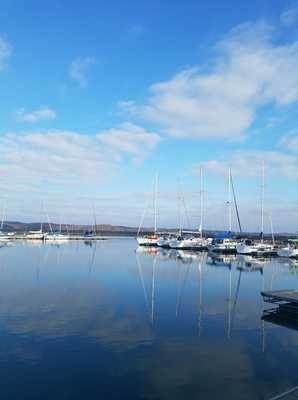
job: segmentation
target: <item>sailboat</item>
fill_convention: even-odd
[[[25,235],[25,238],[31,240],[44,240],[47,234],[43,233],[42,223],[41,222],[41,226],[39,230],[32,230],[28,231]]]
[[[236,248],[238,241],[233,238],[232,227],[232,190],[231,192],[232,186],[232,181],[231,168],[229,168],[228,173],[228,212],[229,228],[228,232],[218,234],[213,240],[211,244],[208,246],[208,250],[218,253],[232,253],[230,254],[236,253]]]
[[[14,238],[15,232],[3,232],[4,222],[5,215],[6,209],[6,204],[5,202],[3,206],[2,217],[0,229],[0,242],[8,242],[12,239]]]
[[[145,215],[147,207],[145,209],[143,213],[138,231],[136,240],[140,246],[156,246],[158,245],[158,241],[160,238],[159,234],[157,232],[157,204],[158,182],[158,175],[157,173],[155,177],[154,188],[154,231],[152,234],[148,234],[142,235],[140,233]]]
[[[264,208],[265,186],[265,166],[263,162],[262,167],[262,172],[261,195],[261,234],[260,232],[261,240],[259,241],[254,241],[250,239],[245,239],[237,244],[237,253],[245,255],[264,256],[269,256],[277,254],[277,250],[274,243],[270,243],[264,242],[263,234],[264,230]]]
[[[294,258],[298,259],[298,239],[289,239],[288,241],[288,245],[285,247],[278,250],[277,254],[279,257]]]
[[[203,237],[203,228],[202,230],[203,224],[203,170],[201,166],[200,171],[200,219],[199,236],[192,235],[188,237],[184,237],[181,235],[171,240],[170,240],[169,244],[170,248],[181,250],[206,250],[209,243],[208,239]],[[182,231],[181,227],[179,231]]]

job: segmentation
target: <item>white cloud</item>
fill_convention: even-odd
[[[280,18],[283,25],[287,27],[291,27],[292,26],[298,22],[298,7],[292,7],[294,8],[290,8],[282,13]]]
[[[273,41],[273,28],[263,22],[255,24],[246,23],[232,30],[220,41],[215,46],[217,57],[210,68],[197,67],[182,71],[169,80],[152,85],[150,89],[150,96],[142,106],[130,101],[121,102],[120,106],[135,116],[158,124],[166,134],[176,137],[207,138],[222,138],[234,140],[244,139],[247,130],[255,120],[257,110],[263,106],[270,105],[284,106],[298,101],[298,76],[297,72],[298,58],[298,42],[281,45],[276,45]]]
[[[283,137],[282,138],[280,142],[281,146],[282,146],[286,149],[291,152],[298,153],[298,131],[293,131]]]
[[[277,151],[269,151],[253,150],[251,151],[237,151],[233,154],[229,156],[227,155],[225,159],[213,160],[208,160],[199,164],[204,168],[217,174],[226,175],[229,167],[231,167],[234,175],[238,175],[243,177],[256,176],[260,176],[261,172],[262,164],[264,161],[266,170],[276,177],[276,176],[280,176],[297,179],[298,177],[298,158],[294,155],[289,154]],[[195,170],[198,170],[199,166],[195,166]]]
[[[87,87],[88,85],[88,74],[91,66],[95,64],[96,62],[94,58],[92,57],[86,57],[84,58],[78,58],[72,61],[70,67],[69,71],[69,75],[72,80],[76,82],[83,88]]]
[[[56,112],[52,109],[48,107],[42,107],[42,108],[34,110],[30,112],[26,112],[24,108],[19,109],[16,113],[17,120],[21,122],[32,123],[36,123],[40,121],[47,120],[52,120],[56,118]]]
[[[12,49],[11,45],[2,37],[0,37],[0,71],[5,68],[6,64],[8,60],[11,55]]]
[[[161,140],[159,135],[153,132],[148,132],[143,128],[130,123],[126,122],[114,128],[101,132],[97,136],[98,140],[105,145],[117,153],[124,153],[129,154],[133,157],[133,161],[137,163],[141,161],[147,157],[148,153],[152,151],[157,145]]]
[[[69,193],[69,189],[77,191],[78,186],[94,187],[95,184],[105,181],[113,176],[119,169],[123,154],[127,154],[132,161],[140,161],[152,151],[160,139],[157,134],[150,133],[139,127],[127,123],[97,135],[86,135],[68,131],[57,131],[27,132],[20,134],[12,133],[2,134],[0,141],[0,185],[7,192],[9,188],[16,191],[44,189],[62,185],[64,193]]]

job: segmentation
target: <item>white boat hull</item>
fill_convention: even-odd
[[[158,246],[158,242],[159,238],[157,237],[137,237],[137,241],[140,246]]]
[[[60,241],[58,242],[64,241],[68,241],[69,239],[69,237],[65,235],[59,234],[49,234],[44,238],[48,241]]]
[[[239,243],[236,248],[238,254],[246,255],[265,256],[276,255],[277,252],[273,245],[261,243],[254,244],[250,245],[245,245],[247,244]]]
[[[298,249],[288,247],[286,248],[279,249],[277,253],[279,257],[294,258],[298,258]]]
[[[208,244],[207,240],[199,238],[192,238],[190,239],[181,239],[183,240],[174,239],[169,242],[169,247],[173,249],[181,249],[188,250],[186,249],[193,250],[206,250]]]

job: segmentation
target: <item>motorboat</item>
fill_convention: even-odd
[[[208,249],[210,252],[226,254],[235,254],[236,252],[236,247],[238,243],[238,241],[232,237],[224,237],[223,235],[219,235],[219,236],[214,238],[210,244],[208,245]],[[230,232],[227,236],[231,236]]]

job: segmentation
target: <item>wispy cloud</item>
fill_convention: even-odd
[[[90,71],[91,66],[95,64],[96,63],[95,58],[91,57],[87,57],[83,58],[78,58],[72,61],[70,65],[69,72],[69,77],[83,88],[87,87],[88,85],[88,75]]]
[[[290,27],[298,23],[298,6],[296,6],[288,9],[282,13],[280,18],[282,24],[288,27]]]
[[[108,180],[119,170],[122,160],[122,155],[125,154],[129,157],[128,161],[139,162],[152,151],[160,139],[157,134],[148,132],[140,127],[126,123],[108,131],[103,132],[97,135],[87,135],[69,131],[54,131],[26,132],[21,134],[9,133],[2,135],[0,141],[0,185],[7,192],[11,190],[37,190],[47,187],[50,191],[52,187],[62,185],[64,193],[68,195],[71,190],[77,191],[77,185],[95,188],[95,184]]]
[[[298,131],[296,130],[294,130],[285,135],[281,138],[280,145],[289,151],[297,154],[298,156]]]
[[[144,119],[157,124],[164,133],[176,137],[205,138],[239,140],[245,137],[248,129],[256,119],[257,110],[266,105],[287,105],[298,101],[298,77],[297,73],[298,57],[298,42],[281,45],[276,45],[273,41],[274,28],[263,21],[255,24],[247,23],[239,26],[232,30],[214,46],[218,56],[211,63],[211,67],[205,68],[198,66],[183,71],[174,76],[170,80],[154,84],[150,89],[150,95],[144,104],[137,104],[133,101],[123,102],[120,105],[125,111],[138,118]]]
[[[102,143],[107,146],[112,150],[118,153],[123,153],[128,154],[132,156],[134,162],[138,163],[148,156],[149,152],[153,150],[161,140],[160,136],[156,133],[147,131],[143,128],[139,126],[126,122],[114,128],[101,132],[97,136],[98,140]]]
[[[243,150],[241,151],[237,151],[225,158],[217,159],[211,159],[203,162],[199,165],[204,168],[217,174],[223,175],[227,175],[228,168],[231,167],[234,174],[245,177],[254,176],[260,176],[263,161],[264,162],[267,170],[276,177],[279,176],[297,179],[298,177],[298,160],[297,156],[279,151]],[[199,166],[195,166],[195,170],[199,171]]]
[[[44,107],[28,112],[26,112],[24,108],[22,108],[16,111],[16,117],[19,122],[34,123],[36,123],[40,121],[48,120],[52,120],[56,118],[57,116],[56,112],[52,109],[48,107]]]
[[[12,48],[8,41],[4,39],[4,38],[0,36],[0,71],[6,67],[7,62],[10,57],[12,52]]]

